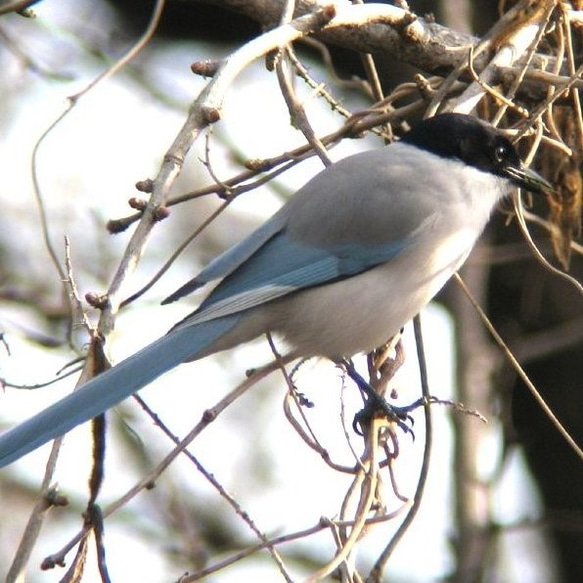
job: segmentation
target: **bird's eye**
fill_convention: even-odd
[[[499,146],[495,148],[494,153],[494,158],[497,163],[501,163],[505,161],[506,160],[508,155],[508,151],[506,147],[504,146]]]

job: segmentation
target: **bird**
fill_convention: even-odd
[[[239,243],[216,258],[195,277],[161,303],[171,303],[212,282],[219,282],[196,310],[173,326],[169,332],[23,423],[0,435],[0,467],[6,466],[45,443],[98,416],[181,363],[197,360],[249,341],[267,333],[282,338],[287,348],[286,358],[325,357],[336,362],[375,349],[401,330],[436,294],[465,261],[497,204],[518,187],[539,194],[553,189],[541,175],[523,165],[513,145],[502,132],[483,120],[462,113],[443,113],[417,123],[397,141],[383,147],[351,155],[325,168],[295,193],[272,217]]]

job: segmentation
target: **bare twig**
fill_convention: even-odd
[[[350,527],[354,525],[354,521],[333,521],[323,518],[315,525],[303,530],[287,534],[269,539],[268,544],[274,546],[297,540],[303,539],[327,529],[335,529],[345,527]],[[208,568],[201,570],[196,573],[186,575],[180,579],[180,583],[191,583],[221,570],[228,566],[233,564],[265,548],[265,544],[261,543],[239,552]],[[366,520],[366,526],[383,523],[396,517],[401,510],[381,516],[373,517]]]
[[[549,407],[544,399],[532,382],[505,342],[495,328],[481,307],[475,300],[471,292],[467,287],[459,274],[455,274],[454,277],[456,281],[470,301],[487,329],[501,349],[508,360],[521,379],[525,384],[538,404],[560,434],[578,457],[583,461],[583,451]]]
[[[546,270],[566,281],[572,286],[581,294],[583,295],[583,285],[574,277],[550,264],[540,251],[533,241],[525,221],[522,203],[520,196],[514,196],[514,203],[519,226],[529,246],[537,259]]]
[[[103,514],[104,519],[108,517],[122,508],[139,493],[148,489],[169,466],[203,430],[207,428],[229,405],[242,395],[257,382],[278,368],[278,363],[272,363],[262,368],[256,370],[254,374],[229,393],[214,406],[205,411],[200,421],[179,443],[169,454],[123,495],[104,509]],[[48,564],[62,564],[66,555],[82,539],[89,534],[89,529],[85,527],[59,551],[46,559]]]
[[[540,28],[545,25],[546,10],[544,6],[529,6],[528,2],[522,2],[518,3],[503,16],[480,42],[473,52],[471,57],[479,55],[489,46],[493,46],[497,49],[493,58],[480,74],[480,82],[475,82],[458,98],[454,100],[448,105],[448,109],[466,113],[471,112],[487,91],[485,87],[490,87],[497,76],[498,67],[512,66],[536,41]]]
[[[152,182],[152,193],[138,225],[128,244],[125,252],[108,290],[108,302],[100,318],[98,328],[106,337],[113,328],[116,314],[120,306],[122,290],[129,276],[135,269],[144,251],[146,243],[154,225],[157,221],[157,214],[165,205],[171,189],[183,166],[186,155],[203,130],[220,118],[221,108],[225,93],[242,70],[251,62],[272,50],[292,41],[326,24],[335,15],[333,10],[308,15],[270,31],[243,46],[222,63],[215,75],[191,106],[186,121],[166,153],[158,175]]]
[[[276,71],[282,94],[286,102],[289,111],[292,124],[300,130],[321,160],[324,166],[331,166],[331,161],[323,144],[317,137],[310,123],[303,106],[298,99],[294,89],[291,77],[291,72],[287,55],[291,51],[288,47],[285,51],[283,49],[276,65]]]
[[[54,384],[69,376],[79,373],[82,369],[82,366],[71,369],[65,373],[58,376],[58,377],[45,382],[37,383],[30,385],[26,385],[15,383],[13,383],[2,377],[0,377],[0,385],[11,388],[21,390],[35,390],[43,388]]]
[[[364,455],[363,467],[358,473],[356,479],[362,486],[358,507],[355,513],[354,522],[351,527],[349,536],[345,539],[334,558],[323,567],[306,579],[306,583],[315,583],[327,577],[346,561],[360,537],[366,525],[366,521],[375,499],[379,468],[378,423],[386,423],[381,419],[374,419],[368,434],[370,442],[367,438],[367,450]]]
[[[420,373],[425,415],[425,442],[421,469],[414,498],[405,518],[387,546],[379,556],[367,579],[371,583],[381,582],[383,572],[394,550],[412,523],[419,510],[428,476],[433,439],[432,417],[430,403],[430,394],[426,361],[421,326],[420,316],[418,314],[414,319],[414,325],[417,350],[417,357]]]
[[[233,509],[237,515],[243,520],[262,542],[275,561],[282,575],[286,581],[291,582],[292,580],[285,566],[281,557],[273,545],[269,544],[269,540],[266,536],[258,527],[247,511],[245,511],[237,501],[191,452],[184,448],[182,452],[219,494]],[[176,446],[180,446],[180,439],[172,433],[170,429],[139,395],[133,396],[146,413],[162,431]]]

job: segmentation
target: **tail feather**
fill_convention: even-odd
[[[177,328],[112,368],[92,379],[76,391],[19,425],[0,436],[0,468],[5,466],[49,441],[66,433],[75,427],[99,415],[139,390],[164,373],[186,360],[194,360],[197,353],[202,352],[216,340],[233,328],[240,318],[235,315],[198,324],[194,326]]]

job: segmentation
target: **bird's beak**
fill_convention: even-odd
[[[521,165],[519,168],[512,166],[507,166],[504,170],[508,178],[517,186],[534,193],[554,192],[554,188],[551,184],[535,171]]]

